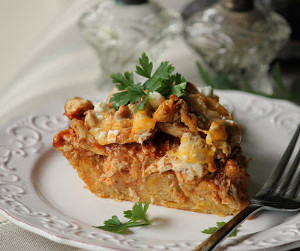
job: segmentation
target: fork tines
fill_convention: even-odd
[[[298,169],[300,158],[300,150],[299,148],[294,160],[290,166],[288,165],[290,157],[294,151],[299,136],[300,128],[300,122],[288,146],[280,160],[276,168],[273,173],[255,197],[259,198],[260,197],[264,197],[265,195],[276,196],[283,196],[288,199],[296,197],[299,191],[300,181],[300,173]]]

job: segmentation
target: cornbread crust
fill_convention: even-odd
[[[146,132],[143,131],[143,141],[136,137],[129,129],[135,126],[128,122],[134,120],[134,115],[124,108],[117,111],[122,114],[121,118],[129,119],[125,124],[131,126],[124,128],[120,127],[117,131],[114,144],[98,139],[90,132],[96,127],[104,131],[103,123],[96,122],[93,127],[86,120],[87,114],[92,113],[93,108],[89,102],[83,101],[85,112],[79,104],[77,115],[75,106],[70,106],[71,98],[66,105],[66,116],[68,116],[68,106],[72,112],[70,127],[56,135],[53,140],[53,145],[67,158],[69,162],[76,170],[91,192],[100,197],[139,202],[150,201],[154,204],[174,208],[198,212],[218,214],[223,216],[236,214],[249,204],[247,190],[249,183],[249,176],[246,171],[248,164],[239,145],[239,135],[236,131],[236,125],[231,122],[232,115],[222,106],[216,109],[219,104],[216,97],[210,98],[195,92],[195,97],[189,97],[190,100],[185,100],[174,97],[167,100],[152,112],[146,112],[143,116],[149,116],[146,121],[151,122]],[[207,155],[212,155],[212,159],[199,157],[195,160],[182,154],[195,150],[195,146],[200,148]],[[103,115],[118,121],[115,116],[121,116],[111,109]],[[187,150],[183,147],[186,142],[190,145],[190,141],[196,143],[194,147]],[[200,120],[197,114],[200,110],[205,119]],[[203,102],[204,101],[211,109],[204,110]],[[123,132],[127,134],[127,138],[121,136]],[[190,103],[196,103],[191,110]],[[154,119],[155,127],[153,127],[152,119]],[[78,97],[75,101],[78,105]],[[228,118],[230,122],[225,122]],[[200,147],[200,143],[205,146]],[[186,136],[187,140],[183,140]]]

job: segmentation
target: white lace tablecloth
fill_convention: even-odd
[[[4,216],[0,215],[0,250],[11,251],[21,250],[30,251],[53,251],[66,250],[78,251],[83,250],[73,247],[56,243],[36,234],[32,233],[17,226],[12,223],[7,219]]]

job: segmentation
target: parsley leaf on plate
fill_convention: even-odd
[[[106,231],[122,234],[126,234],[128,231],[128,229],[125,224],[121,223],[117,216],[112,216],[112,218],[108,220],[104,221],[104,226],[99,226],[95,227]]]
[[[144,206],[144,208],[141,202],[138,203],[135,203],[135,204],[131,210],[124,211],[124,217],[130,219],[130,222],[144,224],[150,224],[146,216],[146,213],[148,209],[150,202],[146,202]]]
[[[227,223],[223,221],[221,222],[217,222],[216,225],[218,226],[214,227],[209,227],[209,228],[202,231],[200,232],[207,234],[214,234],[215,232],[226,224]],[[238,231],[240,230],[237,229],[233,231],[229,236],[230,237],[234,237],[236,236]],[[238,228],[242,227],[240,226],[242,225],[238,226]]]
[[[144,206],[140,201],[139,203],[135,203],[132,209],[133,210],[127,210],[123,212],[125,218],[129,219],[129,221],[122,223],[117,216],[112,216],[112,218],[108,220],[104,221],[104,225],[102,226],[97,226],[95,227],[103,230],[120,234],[127,234],[128,232],[128,228],[141,226],[150,225],[150,221],[147,218],[146,213],[149,207],[150,203],[151,202],[146,202]]]

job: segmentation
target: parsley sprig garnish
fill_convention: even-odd
[[[157,69],[153,73],[153,63],[149,61],[149,59],[145,52],[139,59],[139,65],[136,66],[136,73],[146,79],[144,83],[138,82],[136,85],[134,82],[134,77],[133,72],[124,72],[124,74],[118,73],[110,75],[112,82],[116,84],[116,88],[117,88],[119,92],[113,94],[109,102],[112,103],[112,107],[118,110],[120,106],[129,104],[133,104],[139,102],[134,111],[135,112],[143,109],[145,104],[149,101],[149,94],[154,92],[158,92],[167,99],[173,94],[179,97],[184,96],[187,86],[186,79],[180,75],[182,74],[172,74],[175,70],[174,66],[167,61],[161,63]]]
[[[202,231],[200,232],[207,234],[214,234],[215,232],[226,224],[226,222],[222,221],[223,222],[218,222],[216,223],[216,227],[209,227],[209,228]],[[235,237],[237,234],[239,230],[237,229],[236,229],[228,236],[231,237]],[[241,225],[237,227],[238,228],[242,227],[241,226]]]
[[[122,223],[117,216],[113,215],[111,219],[104,221],[104,225],[102,226],[97,226],[95,227],[103,230],[120,234],[126,234],[129,232],[128,228],[141,226],[150,225],[150,221],[147,218],[146,213],[149,207],[150,203],[151,202],[146,202],[144,206],[144,208],[141,202],[137,203],[135,203],[135,204],[132,209],[133,210],[128,210],[123,212],[125,218],[129,219],[129,221]]]

